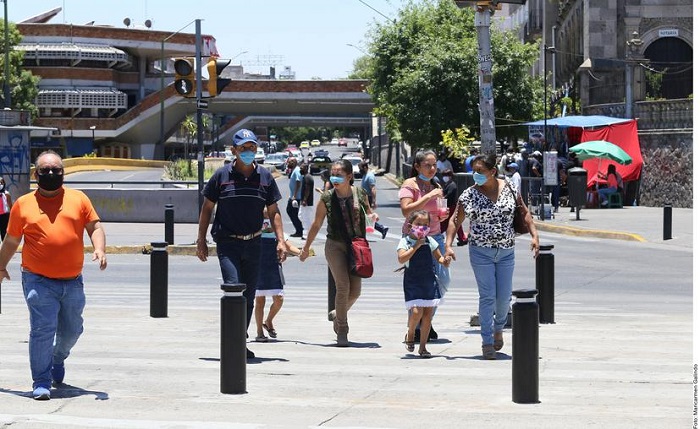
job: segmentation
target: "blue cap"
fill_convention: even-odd
[[[507,165],[508,168],[515,168],[517,169],[519,167],[517,163],[515,162],[513,162]]]
[[[239,129],[233,137],[233,143],[236,147],[248,142],[251,142],[257,145],[258,144],[256,135],[251,131],[247,129]]]

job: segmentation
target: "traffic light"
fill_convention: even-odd
[[[176,74],[174,84],[175,89],[178,94],[185,97],[193,97],[195,92],[196,86],[195,63],[195,58],[190,57],[188,58],[177,58],[174,63],[174,68]]]
[[[210,97],[215,97],[221,93],[224,88],[232,79],[219,78],[220,73],[230,64],[231,60],[229,59],[221,59],[211,56],[207,64],[207,69],[209,76],[207,87]]]

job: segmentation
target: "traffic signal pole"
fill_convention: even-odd
[[[196,80],[196,112],[197,132],[198,154],[197,158],[198,168],[198,204],[200,213],[203,205],[204,167],[204,153],[203,130],[202,112],[203,108],[202,99],[202,56],[201,49],[202,45],[201,28],[201,19],[196,19],[195,22],[195,58]]]
[[[480,123],[481,153],[486,154],[495,154],[496,148],[495,115],[494,108],[493,85],[490,28],[490,18],[492,10],[495,6],[491,1],[478,1],[475,16],[475,23],[477,34],[478,49],[479,99]]]

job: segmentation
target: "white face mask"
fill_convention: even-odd
[[[452,181],[452,177],[450,176],[444,176],[443,178],[443,182],[447,184],[448,183]]]

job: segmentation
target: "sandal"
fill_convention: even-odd
[[[496,351],[500,351],[503,347],[504,346],[503,333],[502,331],[498,331],[494,333],[494,341],[493,346]]]
[[[423,351],[419,351],[419,356],[422,358],[431,358],[432,356],[432,355],[429,351],[425,350],[421,350]]]
[[[268,337],[267,337],[264,335],[259,335],[255,337],[255,342],[268,342]]]
[[[263,323],[262,326],[268,333],[271,338],[277,338],[277,334],[275,329],[273,328],[267,327],[269,326],[265,323]]]
[[[415,348],[415,341],[411,341],[409,342],[407,338],[407,334],[405,335],[405,339],[404,341],[406,349],[410,352],[414,352]]]

